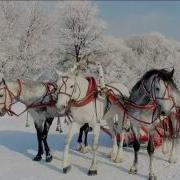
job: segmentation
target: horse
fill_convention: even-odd
[[[57,95],[58,93],[58,100],[56,105],[57,109],[61,112],[65,112],[66,110],[70,111],[73,118],[73,121],[69,129],[69,131],[66,137],[65,144],[64,153],[63,168],[63,172],[65,173],[69,172],[71,168],[71,164],[69,154],[69,146],[72,138],[76,131],[79,126],[85,124],[83,123],[88,123],[91,128],[92,126],[93,134],[93,143],[92,147],[93,155],[92,163],[88,172],[88,175],[97,175],[96,153],[98,146],[98,142],[100,130],[101,121],[102,119],[106,120],[112,132],[113,140],[113,145],[115,144],[117,145],[116,140],[116,136],[113,127],[114,122],[112,121],[112,117],[114,117],[114,112],[113,110],[105,112],[107,105],[107,99],[99,94],[96,88],[92,89],[88,94],[89,87],[89,80],[85,78],[79,74],[75,74],[77,75],[65,76],[58,80],[57,84],[58,88]],[[115,147],[113,146],[113,155],[115,152]],[[112,109],[113,105],[112,107],[109,109]]]
[[[49,129],[55,116],[57,116],[57,113],[55,105],[56,101],[56,97],[54,97],[54,92],[56,89],[56,85],[52,83],[42,83],[34,81],[28,80],[24,81],[17,79],[19,80],[13,81],[6,81],[3,77],[0,83],[0,116],[3,116],[6,112],[10,115],[14,115],[18,116],[27,111],[30,113],[34,121],[34,123],[37,133],[38,147],[38,151],[37,155],[32,159],[35,161],[39,161],[42,159],[43,149],[43,143],[46,153],[46,162],[50,162],[52,160],[52,156],[50,152],[50,149],[47,142],[47,137]],[[17,114],[11,109],[12,105],[16,103],[16,102],[20,102],[24,104],[27,108],[19,114]]]
[[[180,94],[178,90],[176,85],[173,80],[173,76],[174,70],[170,72],[164,69],[152,69],[144,74],[140,80],[135,84],[130,93],[130,97],[129,97],[127,102],[125,102],[125,106],[127,110],[127,115],[130,120],[132,132],[133,132],[135,139],[133,143],[134,153],[134,160],[132,165],[129,171],[130,174],[137,174],[138,157],[138,153],[140,148],[139,138],[140,132],[140,127],[144,126],[147,130],[149,138],[147,147],[147,151],[149,156],[149,180],[156,180],[157,178],[154,173],[153,166],[153,156],[155,148],[154,145],[154,134],[157,129],[156,128],[158,124],[163,124],[164,120],[159,117],[164,116],[170,116],[171,120],[172,128],[172,146],[170,155],[169,162],[175,162],[176,137],[179,131],[179,121],[177,117],[177,113],[178,109]]]

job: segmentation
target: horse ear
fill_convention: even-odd
[[[3,77],[2,80],[2,82],[5,86],[5,81]]]
[[[171,72],[169,74],[170,78],[172,78],[175,70],[174,71],[174,67]]]

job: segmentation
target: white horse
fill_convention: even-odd
[[[102,119],[106,120],[110,128],[113,138],[113,149],[112,153],[115,158],[119,159],[123,158],[117,156],[117,150],[116,135],[113,129],[114,122],[111,120],[114,116],[114,110],[111,109],[115,106],[111,106],[110,110],[105,113],[105,110],[107,106],[107,101],[105,97],[100,96],[94,92],[87,95],[88,88],[89,84],[88,80],[80,75],[74,75],[68,76],[63,77],[57,82],[59,89],[57,92],[59,97],[56,105],[59,111],[63,112],[69,107],[73,120],[65,141],[64,157],[63,166],[63,172],[66,173],[70,170],[71,164],[69,154],[69,148],[71,140],[76,131],[79,126],[85,123],[89,123],[93,130],[93,148],[92,146],[93,153],[93,157],[91,165],[88,174],[91,175],[96,175],[97,173],[96,153],[98,146],[98,142],[100,130],[100,127]],[[125,93],[128,97],[128,90],[124,88]],[[118,154],[121,156],[121,151]],[[122,112],[120,115],[122,116]]]
[[[180,93],[177,88],[172,78],[174,71],[169,72],[163,69],[159,70],[155,70],[151,70],[145,73],[144,75],[132,89],[129,100],[130,104],[128,102],[124,104],[128,109],[127,113],[131,123],[132,130],[134,134],[135,140],[133,144],[134,150],[134,161],[132,166],[129,171],[132,175],[137,173],[138,157],[138,152],[140,148],[139,139],[140,131],[140,127],[143,126],[147,128],[149,139],[147,149],[149,156],[150,161],[149,166],[149,180],[155,180],[156,178],[153,168],[153,164],[154,142],[154,134],[156,130],[157,125],[165,122],[159,118],[162,114],[163,116],[167,115],[171,117],[172,128],[173,132],[172,136],[170,136],[172,139],[172,146],[169,161],[174,163],[176,159],[175,157],[176,141],[175,139],[179,132],[179,119],[176,119],[177,112],[179,108],[178,106],[180,103]]]
[[[116,102],[112,103],[110,101],[110,107],[103,118],[106,121],[109,128],[110,133],[112,136],[113,145],[112,143],[112,149],[110,153],[111,160],[115,162],[116,163],[122,162],[123,160],[123,146],[126,130],[126,129],[130,128],[130,125],[128,120],[127,118],[125,123],[123,120],[127,117],[124,117],[124,112],[120,110],[119,111],[119,106],[117,106]],[[128,98],[129,96],[129,91],[127,87],[122,84],[115,82],[110,82],[112,83],[105,84],[105,86],[107,89],[111,89],[115,95],[122,99],[124,98]],[[117,134],[120,134],[120,142],[119,146],[117,146]],[[113,119],[115,119],[115,124],[113,120]],[[107,96],[106,94],[105,96]]]

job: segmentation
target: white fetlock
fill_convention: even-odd
[[[111,151],[110,156],[111,160],[114,161],[115,161],[117,154],[116,153],[112,153]]]
[[[82,147],[80,151],[80,152],[85,154],[86,153],[90,152],[91,150],[92,149],[88,146],[84,146],[86,147]]]
[[[81,151],[84,147],[84,145],[80,143],[80,145],[78,142],[76,150],[81,152]]]
[[[115,163],[119,163],[123,162],[124,158],[123,160],[123,156],[117,156],[115,160],[114,161]]]
[[[123,162],[123,151],[121,150],[119,150],[117,154],[116,159],[114,161],[115,163],[119,163]]]

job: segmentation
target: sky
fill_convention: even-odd
[[[125,37],[131,35],[137,34],[141,34],[153,32],[158,32],[168,37],[175,39],[180,40],[180,1],[124,1],[92,1],[96,3],[99,9],[100,17],[106,21],[108,25],[107,32],[115,36],[120,37]],[[51,6],[55,6],[57,2],[47,2]]]
[[[180,2],[176,1],[157,1],[159,2],[151,1],[98,1],[97,4],[100,10],[100,15],[108,24],[108,31],[112,34],[116,36],[126,36],[136,34],[148,33],[153,32],[159,32],[164,35],[171,38],[180,40]]]

